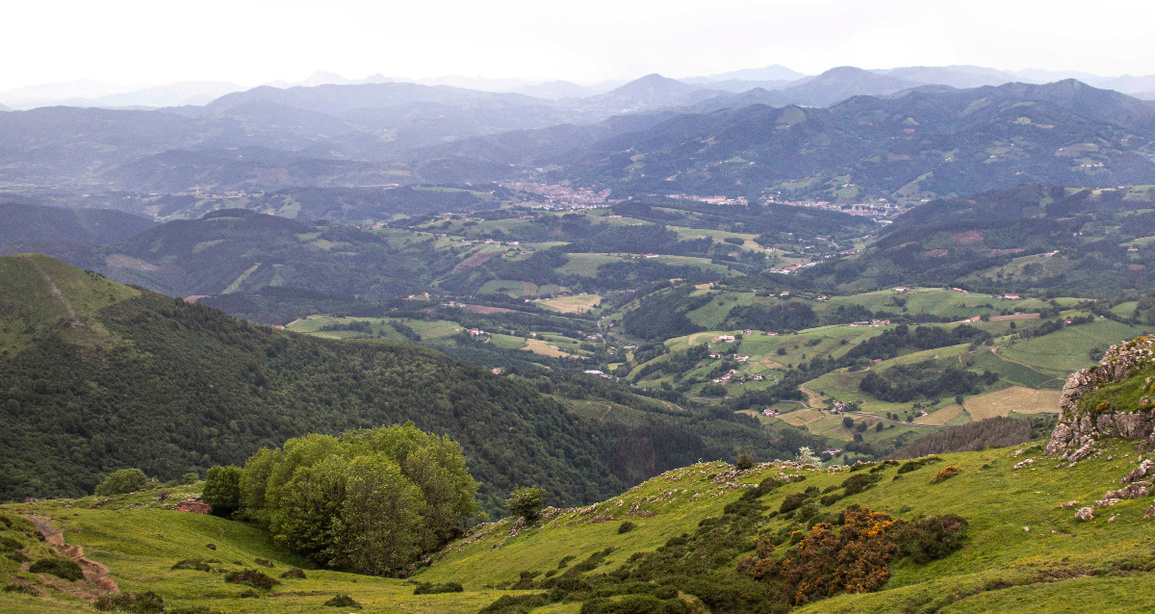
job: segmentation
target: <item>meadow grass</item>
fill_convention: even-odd
[[[582,294],[539,300],[538,304],[544,307],[563,313],[588,313],[598,306],[602,300],[601,296],[594,294]]]
[[[610,572],[635,552],[651,552],[671,538],[694,530],[700,521],[717,515],[746,490],[710,481],[730,466],[716,461],[673,470],[594,506],[549,512],[542,527],[515,530],[510,519],[474,527],[468,537],[448,545],[412,581],[463,583],[464,593],[416,596],[410,581],[319,570],[270,542],[261,528],[236,521],[159,509],[149,493],[122,498],[92,510],[93,498],[1,506],[2,514],[45,514],[64,522],[66,543],[84,546],[86,555],[109,566],[122,591],[156,591],[169,606],[205,606],[221,612],[317,612],[323,602],[337,593],[349,594],[369,611],[474,612],[509,591],[496,589],[519,580],[522,571],[545,573],[609,547],[614,548],[600,569]],[[1087,505],[1113,488],[1140,461],[1131,442],[1107,440],[1096,455],[1072,468],[1041,455],[1041,443],[940,456],[943,462],[900,474],[894,466],[883,470],[878,485],[819,509],[834,512],[858,504],[902,518],[952,513],[962,515],[969,523],[965,546],[947,558],[920,565],[905,560],[894,563],[889,581],[876,593],[837,596],[797,608],[803,614],[814,612],[1148,611],[1155,606],[1155,595],[1149,591],[1155,542],[1143,513],[1150,504],[1149,496],[1096,510],[1094,521],[1076,521],[1073,510],[1058,507],[1071,499]],[[735,484],[756,484],[768,476],[802,474],[807,480],[780,487],[765,496],[760,534],[772,535],[791,526],[791,519],[771,514],[787,496],[814,487],[821,491],[836,487],[850,475],[845,470],[799,469],[766,464],[738,477]],[[287,580],[256,598],[241,598],[242,587],[224,583],[221,574],[171,568],[184,558],[217,558],[219,567],[263,569],[274,576],[293,566],[304,568],[308,579]],[[40,598],[0,592],[0,609],[6,612],[65,612],[89,610],[82,603],[54,592]],[[962,468],[948,483],[930,484],[931,478],[947,464]],[[555,604],[534,612],[577,612],[577,603]],[[636,525],[633,531],[618,533],[618,526],[627,519]],[[1016,470],[1012,466],[1030,457],[1036,463]],[[629,515],[635,504],[653,516]],[[273,570],[254,563],[257,557],[272,562]]]

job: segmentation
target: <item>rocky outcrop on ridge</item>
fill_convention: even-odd
[[[1135,440],[1144,440],[1147,448],[1155,448],[1155,410],[1150,399],[1145,396],[1134,408],[1080,408],[1079,401],[1084,395],[1105,385],[1116,383],[1131,377],[1152,364],[1155,353],[1155,336],[1148,335],[1110,347],[1097,366],[1081,370],[1069,376],[1060,398],[1060,418],[1045,451],[1051,455],[1060,455],[1062,459],[1074,463],[1094,453],[1094,442],[1105,437],[1118,437]]]

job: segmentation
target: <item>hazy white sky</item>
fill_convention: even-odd
[[[159,83],[189,80],[223,80],[249,85],[280,79],[296,81],[321,68],[357,79],[376,72],[395,77],[428,78],[450,74],[496,78],[565,79],[584,82],[632,78],[656,71],[675,78],[778,64],[811,74],[839,65],[879,68],[915,65],[975,64],[1005,69],[1077,70],[1106,75],[1155,73],[1155,2],[1136,0],[658,0],[513,0],[467,1],[435,0],[105,0],[13,0],[3,9],[5,26],[0,33],[0,90],[42,83],[89,79],[121,83]]]

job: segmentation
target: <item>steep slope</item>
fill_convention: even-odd
[[[0,248],[20,240],[57,240],[106,244],[122,242],[134,235],[156,225],[152,220],[118,211],[103,209],[89,209],[75,210],[26,204],[0,203]]]
[[[559,404],[513,382],[455,362],[436,352],[401,343],[361,344],[334,343],[251,325],[202,306],[124,287],[39,255],[0,258],[0,312],[3,318],[3,354],[0,361],[2,463],[8,467],[0,498],[88,493],[101,474],[122,466],[137,466],[166,480],[219,463],[240,463],[259,446],[279,445],[285,438],[311,432],[332,432],[411,420],[427,431],[448,433],[467,448],[471,471],[483,484],[482,500],[490,507],[516,483],[542,483],[564,500],[593,499],[622,486],[598,458],[607,440],[603,433],[582,427]]]
[[[0,257],[0,463],[7,468],[0,499],[85,494],[110,470],[134,466],[166,481],[217,464],[241,463],[259,447],[278,446],[288,438],[312,432],[328,433],[411,421],[427,432],[449,435],[463,446],[470,470],[480,483],[479,500],[492,513],[515,484],[536,484],[567,505],[597,500],[656,473],[698,458],[728,458],[736,441],[760,457],[771,458],[818,441],[802,434],[777,432],[651,400],[634,401],[624,388],[606,393],[631,418],[623,423],[568,408],[568,398],[601,399],[577,382],[494,376],[489,370],[461,364],[436,351],[414,345],[381,341],[359,342],[326,340],[238,321],[210,308],[124,286],[38,254]]]

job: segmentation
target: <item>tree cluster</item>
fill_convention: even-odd
[[[211,505],[236,503],[244,506],[252,517],[267,526],[275,542],[332,568],[378,575],[400,574],[423,553],[433,550],[455,537],[479,509],[474,497],[478,486],[466,469],[461,447],[447,438],[428,434],[410,424],[347,432],[340,436],[312,435],[288,440],[281,449],[261,449],[249,459],[244,468],[212,468],[205,483],[205,500]]]

